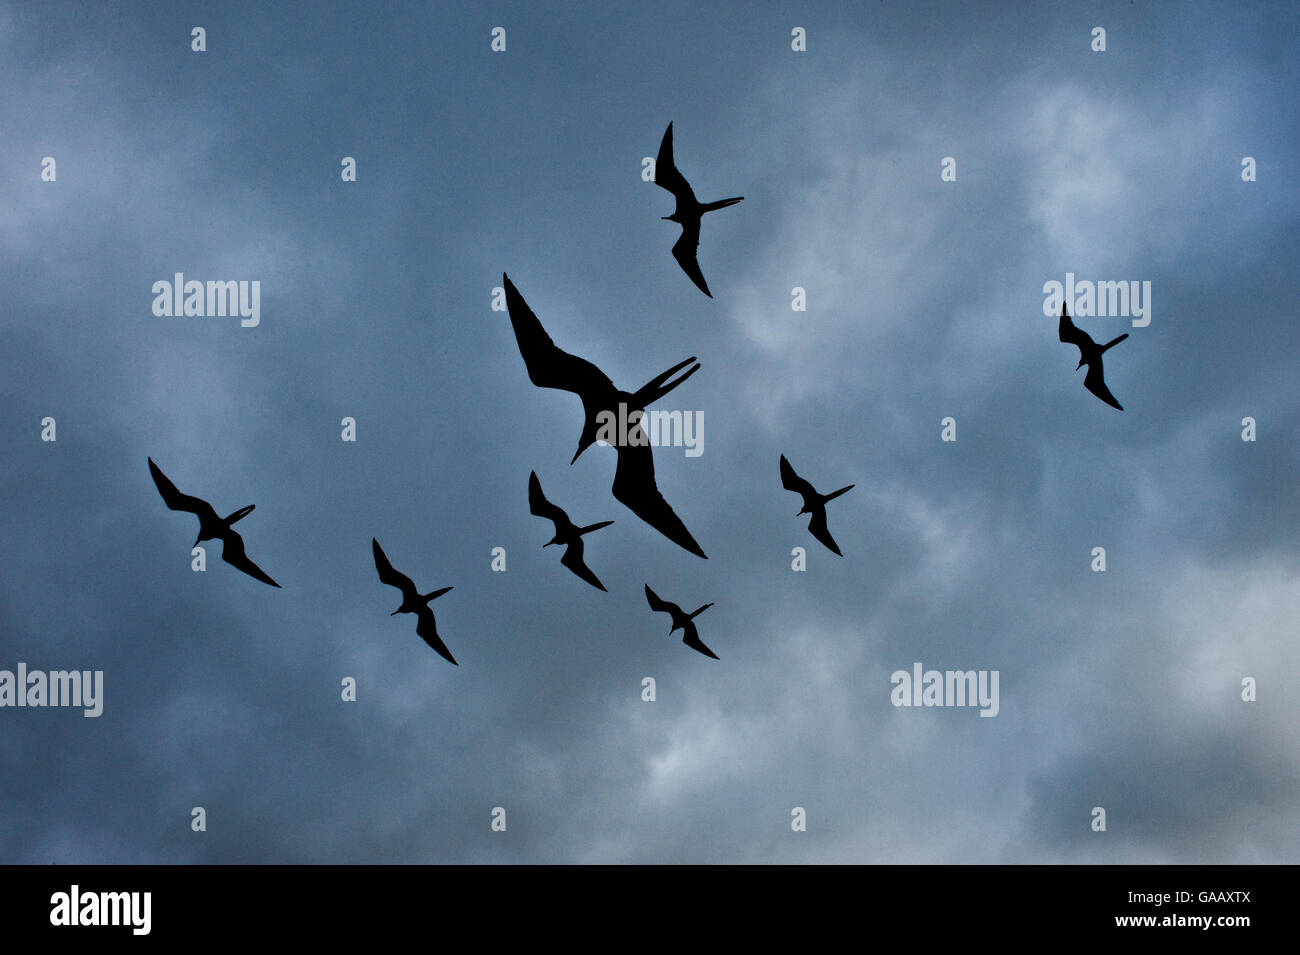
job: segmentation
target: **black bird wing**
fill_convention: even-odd
[[[684,633],[683,642],[688,646],[709,657],[715,659],[719,659],[715,653],[700,640],[697,629],[693,621],[688,621],[684,627]]]
[[[149,457],[148,461],[150,472],[163,500],[169,509],[194,513],[200,518],[201,524],[211,521],[218,524],[222,523],[212,506],[202,499],[181,493]]]
[[[580,538],[567,546],[561,560],[561,564],[569,569],[576,575],[593,586],[603,591],[607,590],[591,569],[584,563],[584,547]]]
[[[399,589],[404,597],[412,593],[416,593],[416,589],[412,580],[402,573],[395,570],[375,538],[372,538],[372,547],[376,568],[381,582]]]
[[[507,305],[519,348],[531,381],[536,386],[569,391],[583,396],[594,393],[599,394],[616,391],[614,384],[598,367],[586,360],[568,353],[556,346],[524,299],[507,276],[503,274]]]
[[[534,472],[530,472],[529,487],[529,497],[530,511],[533,515],[548,519],[555,523],[557,532],[572,524],[563,509],[547,500],[540,486],[539,480]]]
[[[433,649],[443,657],[454,665],[458,664],[443,641],[437,633],[435,616],[430,607],[426,606],[417,611],[417,634]]]
[[[232,530],[228,530],[223,536],[223,544],[222,559],[235,568],[269,585],[279,588],[279,584],[263,571],[246,554],[243,540],[240,535]]]
[[[1085,388],[1104,402],[1119,410],[1124,410],[1108,388],[1104,380],[1103,366],[1099,358],[1089,365],[1084,381]]]
[[[708,558],[659,491],[655,479],[652,448],[648,443],[635,445],[628,443],[615,445],[618,459],[612,490],[613,496],[631,510],[641,519],[678,545],[702,558]]]
[[[677,198],[679,209],[695,205],[698,201],[691,187],[676,167],[673,158],[673,138],[672,123],[670,122],[662,139],[655,166],[655,183],[670,192]],[[698,242],[698,228],[696,238]]]
[[[1096,345],[1089,335],[1076,327],[1063,308],[1058,324],[1058,337],[1061,342],[1075,345],[1080,348],[1081,354],[1086,354],[1090,349],[1094,349]]]
[[[798,476],[784,455],[780,456],[780,467],[782,486],[786,489],[800,494],[804,498],[805,507],[818,499],[818,493],[808,481]]]
[[[677,615],[681,613],[681,608],[675,604],[664,600],[657,595],[647,584],[644,587],[649,606],[654,612],[664,612],[674,616],[674,620]]]
[[[838,556],[843,556],[828,529],[825,506],[814,509],[809,524],[809,529],[813,536]]]
[[[696,219],[683,223],[681,236],[672,248],[672,254],[684,271],[697,287],[707,296],[712,297],[702,273],[698,260],[698,247],[700,235],[700,221]]]

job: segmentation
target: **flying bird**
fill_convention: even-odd
[[[1066,305],[1063,301],[1059,322],[1058,337],[1061,342],[1078,346],[1081,356],[1075,370],[1085,365],[1089,366],[1084,379],[1084,387],[1104,402],[1119,410],[1124,410],[1108,388],[1104,380],[1104,370],[1101,356],[1104,352],[1129,337],[1128,333],[1123,334],[1103,345],[1097,345],[1090,336],[1076,327],[1067,313]]]
[[[796,517],[806,513],[812,514],[808,528],[812,535],[837,555],[842,555],[827,527],[825,504],[856,486],[852,484],[825,495],[819,493],[809,482],[798,476],[784,455],[780,456],[780,469],[783,488],[798,493],[803,497],[803,507]]]
[[[162,498],[169,509],[194,513],[200,521],[199,533],[194,546],[205,540],[223,540],[222,559],[233,567],[269,585],[279,588],[279,584],[247,557],[242,537],[231,526],[255,509],[255,505],[249,505],[234,512],[223,520],[209,503],[199,498],[181,493],[153,461],[151,456],[148,460],[150,472]]]
[[[445,587],[428,594],[420,594],[410,578],[394,569],[376,539],[372,538],[372,546],[375,564],[381,582],[399,589],[402,594],[402,603],[390,616],[400,613],[415,613],[417,617],[417,633],[434,650],[454,665],[458,664],[437,632],[435,616],[428,605],[430,601],[450,591],[453,587]]]
[[[712,297],[700,268],[697,257],[702,214],[739,203],[745,197],[736,197],[700,204],[689,184],[675,166],[673,159],[673,132],[671,121],[662,140],[655,166],[655,182],[675,196],[676,206],[673,215],[661,218],[682,225],[682,234],[672,249],[673,256],[698,288],[708,296]]]
[[[606,591],[605,587],[583,560],[584,547],[581,536],[615,522],[605,521],[582,527],[575,525],[564,510],[547,500],[542,490],[535,471],[530,473],[529,486],[529,498],[530,510],[533,515],[549,519],[554,523],[555,536],[542,547],[554,544],[567,545],[560,563],[579,577],[598,589]]]
[[[571,464],[596,441],[602,413],[614,416],[615,421],[631,420],[633,412],[644,412],[645,407],[665,396],[701,367],[697,363],[674,381],[668,379],[695,360],[694,355],[659,375],[632,394],[621,390],[595,365],[558,348],[507,275],[503,274],[508,310],[519,348],[532,383],[539,387],[561,389],[578,395],[583,403],[585,417],[579,443]],[[612,442],[617,452],[617,464],[612,489],[613,496],[659,532],[698,557],[707,557],[662,495],[655,481],[653,452],[639,421],[628,429],[626,442]]]
[[[708,602],[688,615],[676,604],[662,599],[646,584],[645,591],[650,608],[656,612],[665,612],[671,614],[673,625],[669,630],[670,634],[680,628],[684,633],[683,642],[688,646],[713,659],[719,659],[715,653],[700,640],[693,618],[714,604]]]

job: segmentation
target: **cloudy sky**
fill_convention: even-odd
[[[56,708],[0,708],[0,861],[9,863],[262,862],[1300,862],[1299,394],[1291,324],[1297,295],[1297,7],[1278,4],[1019,3],[521,4],[0,4],[0,395],[1,668],[103,670],[103,716]],[[657,449],[658,485],[709,556],[701,561],[655,532],[610,496],[615,452],[595,447],[569,466],[583,417],[575,396],[530,385],[507,315],[491,306],[506,271],[555,339],[630,390],[692,354],[703,367],[661,405],[703,418],[703,454]],[[1151,282],[1149,321],[1079,316],[1096,340],[1131,335],[1107,355],[1105,375],[1123,413],[1090,396],[1044,305],[1044,283],[1077,280]],[[745,202],[706,217],[699,259],[715,298],[699,293],[671,258],[673,198],[641,176],[671,119],[678,164],[703,200],[743,194]],[[284,586],[277,591],[233,570],[210,545],[205,573],[190,570],[195,518],[166,509],[149,477],[150,455],[178,486],[226,512],[257,504],[239,526],[252,557]],[[1000,711],[891,705],[891,673],[923,667],[999,672]],[[179,272],[188,279],[260,281],[260,321],[154,315],[152,285]],[[529,471],[578,523],[616,522],[585,540],[604,594],[565,571],[526,499]],[[457,668],[427,648],[372,565],[371,536],[423,590],[455,586],[433,606]],[[813,540],[777,472],[781,453],[821,490],[857,485],[828,508],[841,559]],[[719,662],[694,653],[645,602],[643,584],[688,608],[714,603],[696,622]]]

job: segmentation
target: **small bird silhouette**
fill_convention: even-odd
[[[1124,410],[1108,388],[1104,380],[1104,369],[1101,356],[1104,352],[1129,337],[1128,333],[1123,334],[1101,346],[1097,345],[1090,336],[1075,326],[1067,313],[1066,303],[1062,302],[1062,310],[1058,325],[1058,337],[1061,342],[1073,344],[1079,348],[1081,358],[1075,369],[1088,365],[1084,380],[1084,387],[1104,402],[1119,410]]]
[[[670,613],[673,625],[670,629],[669,634],[680,628],[684,631],[683,642],[688,646],[713,659],[719,659],[715,653],[700,640],[693,618],[712,606],[712,602],[705,604],[688,615],[678,605],[660,598],[647,584],[644,589],[650,607],[653,611]]]
[[[223,540],[222,559],[235,568],[269,585],[279,588],[279,584],[263,571],[246,555],[243,538],[230,527],[253,510],[256,505],[249,505],[234,512],[223,520],[209,503],[202,499],[181,493],[150,457],[148,463],[153,480],[168,508],[173,510],[190,512],[196,515],[201,523],[194,546],[205,540]]]
[[[856,486],[852,484],[825,495],[819,493],[809,482],[798,476],[784,455],[780,456],[780,469],[783,488],[798,493],[803,497],[803,507],[796,517],[806,513],[811,514],[809,529],[812,535],[837,555],[843,556],[828,529],[825,506],[828,502]]]
[[[572,463],[597,440],[602,412],[618,418],[621,412],[630,422],[633,412],[644,412],[645,407],[665,396],[701,367],[697,363],[674,381],[669,378],[695,360],[693,356],[657,376],[633,394],[620,390],[595,364],[559,349],[507,275],[503,275],[508,311],[530,380],[535,386],[569,391],[579,396],[584,406],[584,424]],[[614,442],[618,460],[612,488],[613,496],[647,523],[674,542],[702,559],[707,557],[658,489],[655,477],[653,451],[639,421],[629,428],[626,443]]]
[[[542,547],[554,544],[567,545],[560,562],[576,575],[598,589],[606,591],[605,587],[584,561],[584,546],[580,536],[615,523],[611,520],[581,527],[574,524],[563,509],[547,500],[542,491],[539,480],[534,472],[530,472],[529,487],[530,510],[533,515],[549,519],[554,523],[555,536]]]
[[[739,203],[745,197],[736,197],[700,204],[689,184],[675,166],[673,159],[673,130],[670,122],[662,140],[655,166],[655,183],[673,194],[676,199],[676,207],[673,215],[661,218],[682,225],[682,234],[672,249],[673,256],[698,288],[708,296],[712,297],[697,260],[702,214]]]
[[[450,591],[453,587],[445,587],[428,594],[421,595],[410,578],[394,569],[376,539],[372,537],[372,546],[375,564],[381,582],[399,589],[403,598],[399,607],[390,616],[399,613],[415,613],[417,617],[417,634],[422,637],[429,646],[454,665],[458,664],[437,632],[435,616],[428,604],[434,599]]]

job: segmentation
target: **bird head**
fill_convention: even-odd
[[[553,539],[542,545],[544,548],[548,546],[559,544],[558,534]]]
[[[402,612],[400,606],[399,608],[391,613],[390,616],[396,615],[398,613]]]
[[[680,221],[676,212],[671,216],[661,217],[662,220],[675,222],[680,223],[681,219]]]
[[[1076,367],[1076,371],[1084,365],[1085,361],[1082,355]]]

